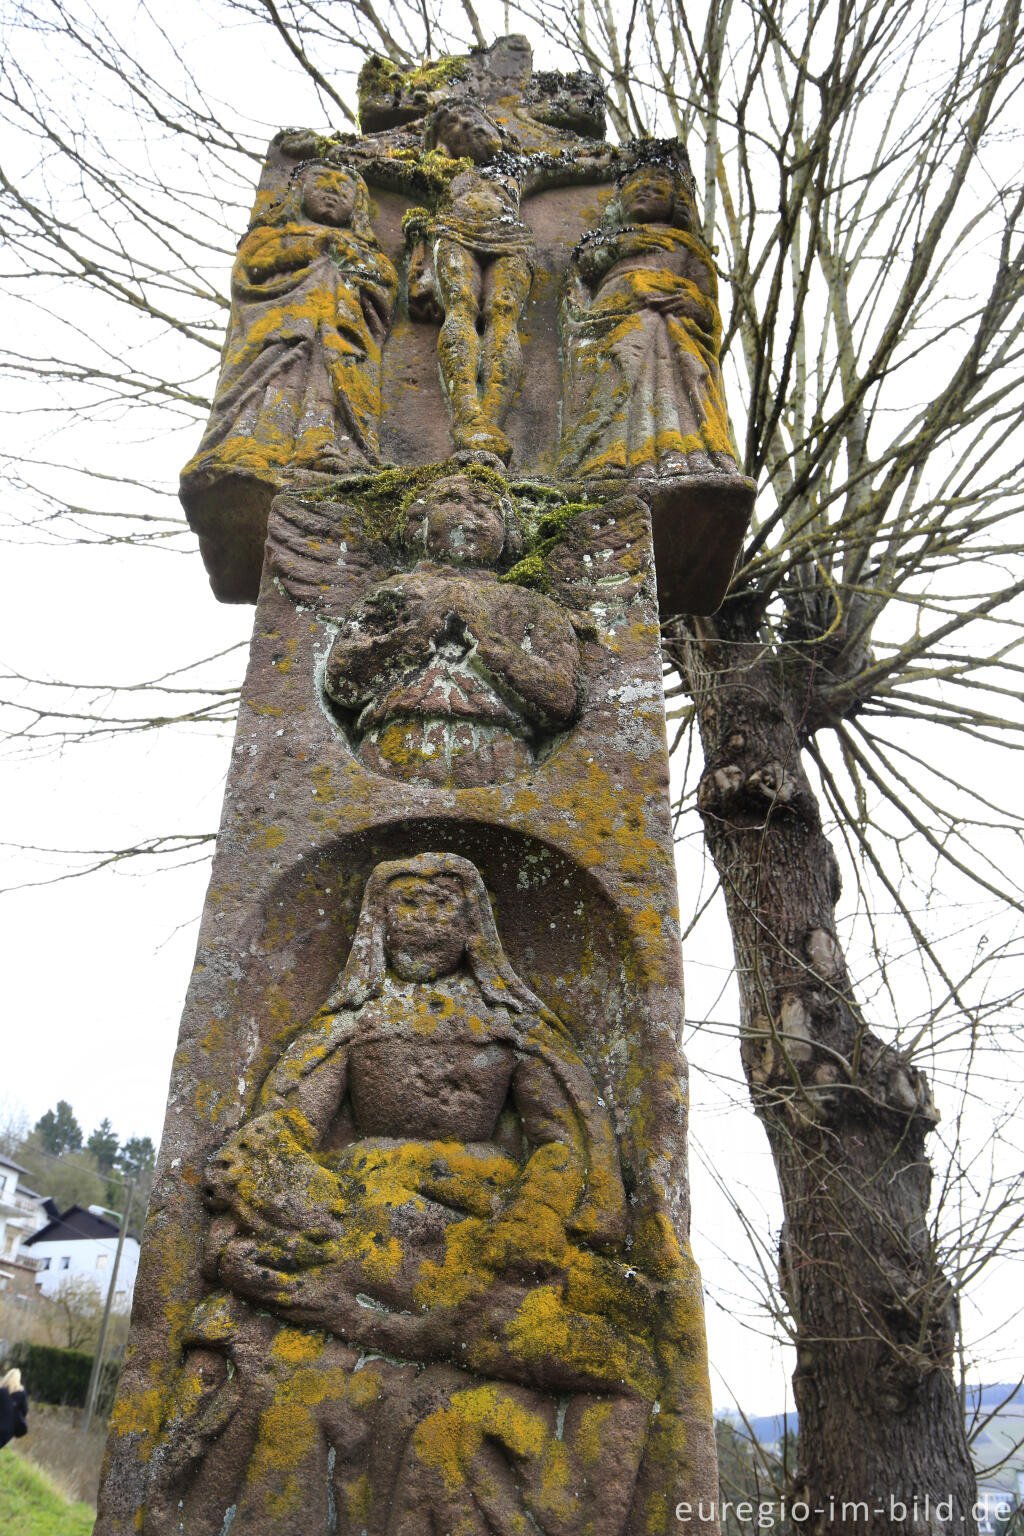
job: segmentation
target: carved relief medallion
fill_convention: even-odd
[[[594,504],[566,508],[554,492],[526,530],[507,481],[480,466],[437,465],[408,483],[422,490],[394,491],[387,525],[377,512],[379,539],[371,538],[372,508],[359,511],[357,486],[346,502],[285,499],[276,504],[270,528],[271,562],[286,591],[322,614],[334,627],[322,679],[324,697],[355,754],[371,771],[408,782],[455,789],[508,782],[540,762],[576,720],[586,694],[585,650],[592,650],[610,610],[632,600],[643,574],[634,549],[640,538],[635,502],[607,508]]]

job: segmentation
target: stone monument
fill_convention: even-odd
[[[714,266],[699,237],[687,155],[675,141],[605,142],[601,91],[589,76],[534,72],[522,38],[403,73],[375,58],[360,76],[362,137],[287,130],[273,140],[233,273],[231,313],[213,414],[181,488],[217,596],[258,606],[218,847],[181,1034],[96,1527],[101,1536],[654,1536],[681,1528],[717,1532],[715,1456],[698,1277],[689,1251],[681,978],[659,641],[660,613],[713,611],[723,597],[754,494],[732,456],[722,391]]]

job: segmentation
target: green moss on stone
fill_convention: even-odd
[[[366,533],[391,545],[400,545],[409,507],[431,485],[440,480],[455,476],[464,476],[486,486],[498,496],[509,498],[515,504],[508,480],[497,471],[484,465],[447,460],[408,468],[383,469],[366,476],[348,476],[320,489],[302,493],[302,500],[320,502],[344,500],[357,506],[363,514]]]
[[[410,506],[436,481],[458,475],[468,477],[511,502],[523,542],[523,555],[498,581],[546,593],[551,588],[551,575],[547,558],[564,540],[571,523],[579,514],[599,509],[600,501],[560,502],[558,489],[533,481],[510,482],[502,473],[486,465],[448,460],[407,468],[384,469],[367,476],[349,476],[319,490],[303,492],[303,500],[319,502],[345,500],[360,508],[366,534],[396,548],[402,541]]]
[[[446,55],[434,60],[428,60],[408,71],[404,71],[395,64],[382,56],[374,54],[370,56],[360,70],[357,86],[360,117],[366,102],[390,96],[397,101],[410,100],[416,105],[416,97],[422,97],[424,108],[429,105],[427,98],[434,93],[467,78],[469,73],[468,57],[456,55]]]
[[[420,90],[428,92],[440,89],[455,82],[467,79],[469,72],[469,62],[467,57],[458,55],[444,55],[436,60],[429,60],[408,73],[404,78],[405,88],[410,91]]]
[[[551,582],[550,573],[541,555],[535,551],[521,558],[509,571],[498,578],[501,583],[517,585],[546,593],[550,588]]]
[[[533,520],[523,516],[524,509],[521,503],[517,506],[521,522],[533,525],[527,539],[527,548],[522,558],[499,580],[505,583],[518,585],[542,592],[550,591],[551,574],[546,558],[564,541],[570,524],[579,514],[597,509],[600,504],[595,502],[568,502],[543,507],[538,511],[535,507]]]

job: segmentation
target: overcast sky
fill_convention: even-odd
[[[27,854],[12,859],[3,885],[16,888],[3,898],[4,1020],[0,1094],[23,1105],[33,1120],[63,1097],[71,1103],[86,1134],[108,1115],[120,1136],[160,1136],[167,1080],[207,881],[205,860],[169,873],[138,862],[84,878],[39,885],[74,863],[61,854]],[[716,1405],[738,1402],[757,1413],[786,1407],[792,1358],[771,1341],[752,1288],[734,1266],[773,1266],[780,1214],[766,1142],[740,1087],[729,943],[720,915],[711,915],[685,952],[688,1018],[701,1021],[687,1039],[693,1073],[695,1249],[709,1287],[708,1318]],[[107,706],[102,685],[131,683],[247,640],[253,610],[216,604],[196,554],[25,541],[5,550],[5,599],[0,615],[0,662],[24,675],[97,684],[77,707]],[[216,827],[231,733],[178,727],[56,749],[10,742],[0,760],[3,841],[53,850],[127,847],[154,834],[210,831]],[[179,469],[198,443],[199,428],[185,426],[152,439],[125,420],[78,426],[36,418],[31,422],[40,456],[125,471],[146,484],[173,490]],[[260,46],[246,32],[214,33],[196,4],[191,61],[247,87],[252,117],[274,112],[268,127],[308,118],[303,95],[278,78],[269,92],[260,76]],[[968,1333],[981,1341],[987,1317],[1010,1312],[1011,1275],[999,1268],[967,1301]],[[708,886],[698,824],[687,822],[680,862],[682,909],[691,912]],[[987,1343],[984,1379],[1011,1379],[1024,1354],[1015,1333]],[[207,679],[224,684],[240,679],[245,651],[236,651],[208,669]],[[760,1245],[752,1248],[709,1170],[735,1195]],[[66,484],[68,498],[103,503],[104,489],[73,475]],[[145,504],[145,495],[121,492],[124,509]],[[9,325],[25,324],[25,310],[14,307]],[[46,315],[32,320],[47,340]],[[48,340],[59,356],[59,327]]]

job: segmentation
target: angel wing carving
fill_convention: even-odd
[[[396,567],[395,554],[384,541],[367,532],[365,512],[346,500],[287,494],[276,497],[268,523],[267,550],[272,573],[282,589],[292,601],[326,619],[339,621],[373,584]]]
[[[586,504],[565,519],[569,507],[542,515],[538,530],[541,537],[534,551],[541,563],[550,596],[577,613],[589,613],[606,621],[620,615],[642,588],[654,593],[654,569],[648,512],[645,503],[636,496],[627,495],[599,504]],[[545,528],[551,527],[554,531],[545,539]]]

